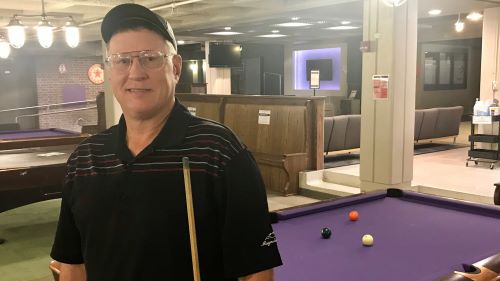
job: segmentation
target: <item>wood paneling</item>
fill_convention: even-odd
[[[196,115],[220,122],[229,127],[250,150],[253,154],[258,164],[267,189],[280,192],[285,195],[298,194],[298,172],[306,170],[315,170],[323,168],[323,134],[324,98],[320,97],[259,96],[178,94],[176,95],[185,106],[196,108]],[[267,110],[271,111],[270,124],[258,124],[259,110]]]

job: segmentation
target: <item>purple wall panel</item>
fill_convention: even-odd
[[[295,90],[309,90],[309,82],[306,77],[306,60],[323,59],[332,59],[332,72],[333,76],[331,81],[321,81],[320,84],[321,90],[340,90],[341,58],[341,47],[335,48],[316,49],[306,50],[302,50],[294,51],[294,76],[295,80],[294,87]]]

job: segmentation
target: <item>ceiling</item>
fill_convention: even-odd
[[[118,4],[128,2],[134,2],[152,8],[159,8],[156,12],[166,18],[174,28],[178,40],[184,40],[188,42],[211,40],[231,40],[239,42],[300,43],[312,40],[327,39],[356,35],[361,35],[361,29],[344,31],[327,30],[323,28],[339,25],[342,20],[352,21],[351,25],[362,27],[363,0],[173,0],[142,0],[130,1],[108,0],[45,0],[45,10],[48,15],[72,15],[81,26],[82,41],[96,41],[100,39],[100,20],[109,9]],[[424,28],[430,28],[439,21],[451,21],[460,13],[465,14],[471,11],[482,11],[487,8],[500,6],[500,0],[419,0],[419,23]],[[10,1],[2,0],[0,4],[0,27],[6,26],[13,14],[29,15],[41,14],[42,9],[41,0],[18,0]],[[292,17],[301,17],[296,21],[311,23],[312,25],[300,28],[278,27],[274,24],[290,22]],[[225,26],[231,26],[233,31],[244,33],[236,36],[224,36],[208,35],[207,33],[223,30]],[[258,35],[270,34],[272,30],[279,30],[279,33],[288,36],[280,38],[259,38]],[[428,15],[427,11],[433,8],[438,8],[444,11],[437,19]],[[23,24],[28,25],[36,25],[36,19],[23,18]],[[62,26],[63,22],[53,19],[52,24]],[[27,38],[34,38],[33,30],[29,29],[31,33]],[[60,31],[57,36],[63,36]]]

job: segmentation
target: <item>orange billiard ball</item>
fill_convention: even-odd
[[[359,216],[359,213],[356,211],[350,211],[349,214],[349,219],[350,221],[354,221],[358,220]]]

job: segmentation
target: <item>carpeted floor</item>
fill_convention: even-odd
[[[360,160],[359,151],[351,152],[351,153],[331,155],[325,156],[325,162],[324,164],[325,168],[332,168],[345,166],[359,164]],[[414,155],[417,155],[442,151],[459,148],[467,147],[469,145],[461,144],[437,143],[430,142],[426,143],[415,144],[414,149]]]
[[[51,273],[48,267],[50,259],[49,254],[52,243],[58,218],[60,204],[60,200],[58,199],[38,203],[0,213],[0,236],[8,241],[0,246],[0,280],[11,281],[49,281],[53,280]]]

